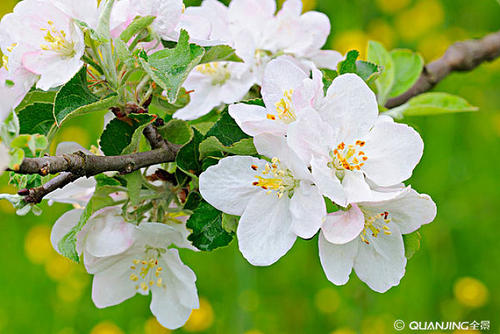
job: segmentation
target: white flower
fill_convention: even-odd
[[[83,34],[81,30],[75,25],[73,17],[81,17],[81,15],[70,16],[67,12],[71,2],[71,12],[83,14],[88,10],[89,3],[85,1],[58,1],[54,2],[49,0],[24,0],[14,7],[14,12],[4,16],[0,23],[0,34],[2,50],[11,47],[15,49],[20,48],[19,58],[15,61],[21,62],[26,69],[40,77],[36,87],[45,90],[59,86],[67,82],[76,74],[83,64],[81,58],[85,49]]]
[[[287,131],[288,125],[296,121],[298,117],[302,116],[307,117],[318,117],[311,108],[314,106],[315,100],[323,95],[321,79],[321,75],[317,70],[313,71],[313,79],[309,79],[309,74],[291,62],[289,57],[281,57],[270,62],[266,67],[261,91],[265,107],[240,103],[229,106],[229,112],[243,131],[252,136],[264,133],[269,133],[275,135],[285,135]]]
[[[199,307],[196,285],[196,277],[192,270],[183,264],[176,249],[168,248],[172,245],[181,246],[185,243],[182,233],[167,225],[156,223],[142,223],[138,226],[123,221],[120,207],[113,207],[98,211],[91,217],[84,228],[77,236],[78,244],[77,251],[83,252],[85,265],[88,272],[94,275],[92,291],[92,299],[97,307],[102,308],[118,304],[132,297],[138,293],[145,295],[152,294],[151,310],[161,325],[174,330],[186,322],[192,310]],[[54,226],[51,237],[52,242],[56,250],[59,240],[77,223],[82,210],[72,210],[62,216]]]
[[[8,149],[4,144],[0,142],[0,175],[5,171],[9,164],[10,158],[9,154]]]
[[[211,0],[205,0],[201,7],[191,7],[187,9],[178,28],[185,29],[205,46],[224,43],[236,49],[236,54],[244,60],[245,64],[223,62],[213,63],[201,66],[191,73],[185,85],[191,96],[190,104],[176,113],[175,118],[190,120],[206,114],[222,103],[232,103],[241,100],[253,85],[262,83],[264,69],[271,60],[281,55],[288,55],[296,64],[307,72],[316,66],[334,68],[343,57],[336,51],[320,51],[330,31],[329,19],[323,14],[311,11],[301,16],[302,5],[299,0],[288,0],[281,11],[275,16],[276,4],[274,0],[234,0],[226,7]]]
[[[344,74],[334,80],[323,100],[315,103],[321,120],[315,117],[302,117],[288,127],[288,143],[304,161],[310,163],[315,182],[325,196],[344,207],[349,203],[371,200],[373,196],[368,180],[380,186],[390,186],[408,179],[423,153],[423,142],[418,133],[407,125],[395,123],[388,117],[379,117],[377,101],[374,94],[359,76],[352,74]]]
[[[321,229],[319,240],[319,249],[321,264],[329,280],[335,284],[340,285],[346,284],[353,268],[359,278],[363,281],[372,289],[378,292],[384,292],[393,286],[398,285],[405,272],[406,260],[402,235],[414,232],[422,225],[432,222],[436,214],[436,206],[429,196],[419,194],[409,187],[392,193],[392,198],[376,202],[361,202],[353,205],[346,211],[339,211],[328,215]]]
[[[292,247],[297,237],[310,238],[316,234],[326,214],[325,203],[317,188],[312,184],[310,173],[305,165],[287,146],[284,138],[267,135],[254,137],[254,142],[259,153],[273,158],[271,162],[247,156],[235,156],[224,158],[216,165],[208,168],[200,177],[200,191],[204,199],[216,208],[228,214],[241,216],[237,231],[240,251],[251,264],[263,266],[273,264]]]
[[[93,195],[96,187],[96,180],[92,177],[90,178],[81,178],[67,185],[63,189],[58,189],[52,192],[45,197],[49,201],[49,205],[52,202],[65,203],[72,204],[76,207],[85,207]],[[90,155],[93,154],[75,142],[62,142],[57,146],[56,155],[61,155],[74,153],[80,151]]]
[[[2,102],[0,106],[0,122],[4,120],[22,101],[30,90],[37,78],[37,76],[23,68],[19,66],[17,69],[8,71],[6,67],[2,67],[0,70],[0,99]]]

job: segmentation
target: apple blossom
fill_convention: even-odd
[[[196,277],[192,270],[183,264],[176,249],[168,248],[172,245],[182,247],[188,242],[179,230],[168,225],[147,222],[136,225],[124,221],[119,207],[109,207],[96,212],[77,236],[77,251],[83,253],[85,266],[88,272],[94,275],[92,291],[92,299],[97,307],[102,308],[118,304],[132,297],[138,293],[145,295],[152,294],[151,311],[163,326],[172,329],[182,326],[187,320],[192,310],[199,307],[196,285]],[[77,209],[65,213],[53,227],[51,241],[57,251],[59,240],[76,225],[82,211]]]
[[[420,194],[408,187],[385,194],[393,197],[382,201],[354,203],[347,211],[342,210],[329,214],[321,228],[319,243],[320,260],[328,279],[335,284],[342,285],[346,283],[353,268],[360,279],[376,292],[384,292],[393,286],[398,285],[405,272],[406,260],[402,235],[414,232],[424,224],[432,222],[436,215],[436,206],[429,196]]]
[[[374,94],[361,78],[354,74],[344,74],[334,80],[323,99],[316,102],[316,109],[321,118],[313,117],[302,117],[288,127],[288,143],[304,161],[310,163],[315,182],[323,194],[341,206],[345,206],[350,203],[373,199],[373,193],[366,178],[379,186],[390,186],[408,179],[423,153],[423,142],[418,133],[407,125],[393,122],[389,117],[378,117],[378,105]]]
[[[287,146],[284,138],[267,135],[262,135],[254,138],[255,145],[259,153],[272,158],[271,162],[247,156],[235,156],[224,158],[216,165],[208,168],[200,177],[200,191],[204,199],[216,208],[228,214],[241,216],[237,231],[240,250],[245,258],[253,265],[265,266],[274,263],[291,248],[297,237],[310,238],[316,234],[326,214],[325,203],[317,187],[313,185],[310,173],[306,166]]]

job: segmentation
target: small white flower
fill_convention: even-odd
[[[207,169],[200,177],[200,191],[205,200],[218,209],[229,214],[241,216],[237,231],[240,251],[251,264],[263,266],[272,264],[284,255],[293,245],[297,237],[310,238],[316,234],[326,214],[325,203],[318,189],[313,185],[310,173],[305,165],[287,146],[284,138],[267,135],[254,137],[254,142],[259,153],[272,158],[271,162],[247,156],[233,156],[222,159],[218,164]]]
[[[288,143],[304,161],[310,163],[315,182],[325,196],[344,207],[349,203],[371,200],[373,195],[369,185],[369,180],[380,186],[390,186],[401,182],[409,178],[423,153],[423,142],[418,133],[409,126],[393,122],[389,117],[378,117],[378,105],[374,94],[359,76],[352,74],[344,74],[334,80],[323,100],[316,102],[316,109],[321,118],[311,117],[302,117],[288,127]]]
[[[84,254],[84,261],[87,271],[94,275],[92,291],[92,299],[97,307],[102,308],[118,304],[132,297],[138,293],[145,295],[152,294],[151,311],[162,325],[171,329],[181,327],[187,320],[192,310],[199,307],[196,285],[196,277],[192,270],[183,264],[176,249],[168,248],[172,245],[181,246],[186,242],[181,232],[167,225],[156,223],[141,223],[139,227],[123,221],[120,207],[111,207],[96,212],[89,220],[84,228],[77,236],[77,251]],[[82,210],[72,210],[63,215],[54,226],[51,237],[52,242],[57,251],[58,241],[78,222]]]
[[[319,240],[319,250],[321,263],[328,279],[336,285],[346,284],[353,268],[359,278],[363,281],[372,289],[378,292],[385,292],[393,286],[398,285],[405,272],[406,260],[402,235],[414,232],[422,225],[432,222],[436,215],[436,205],[429,196],[419,194],[409,187],[385,195],[393,198],[375,202],[361,202],[353,205],[346,211],[338,211],[328,215],[321,229]]]
[[[323,96],[322,87],[321,76],[317,70],[313,71],[313,79],[309,79],[309,74],[294,64],[289,57],[281,57],[270,62],[266,67],[261,91],[265,107],[240,103],[229,106],[229,112],[243,131],[249,135],[253,136],[264,133],[268,133],[280,136],[286,134],[288,125],[296,121],[300,116],[309,117],[317,117],[312,109],[317,98]]]
[[[0,175],[6,170],[9,164],[10,158],[9,154],[8,149],[4,144],[0,142]]]
[[[67,82],[76,74],[83,64],[81,58],[85,49],[83,33],[74,23],[74,17],[81,15],[71,16],[68,12],[83,14],[87,11],[89,3],[85,1],[73,1],[25,0],[16,5],[14,12],[4,16],[0,23],[0,35],[2,50],[10,47],[22,49],[16,62],[22,62],[23,67],[39,77],[37,84],[37,88],[45,90],[59,86]],[[12,60],[9,55],[9,62]]]

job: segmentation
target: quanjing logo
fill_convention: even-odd
[[[460,330],[464,331],[471,330],[490,330],[490,320],[483,320],[479,321],[473,320],[475,321],[465,321],[457,322],[447,321],[443,322],[435,321],[411,321],[408,325],[408,329],[415,331],[423,331],[446,330]],[[405,322],[402,320],[396,320],[394,323],[394,328],[399,331],[402,331],[405,327]]]

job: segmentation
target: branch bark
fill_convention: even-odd
[[[485,61],[492,61],[500,56],[500,32],[492,33],[479,40],[472,40],[455,43],[449,47],[443,56],[437,60],[432,62],[425,66],[421,75],[417,82],[408,91],[397,97],[388,100],[385,106],[388,108],[393,108],[403,104],[413,97],[423,93],[431,89],[438,83],[451,73],[456,71],[460,72],[472,70]]]

